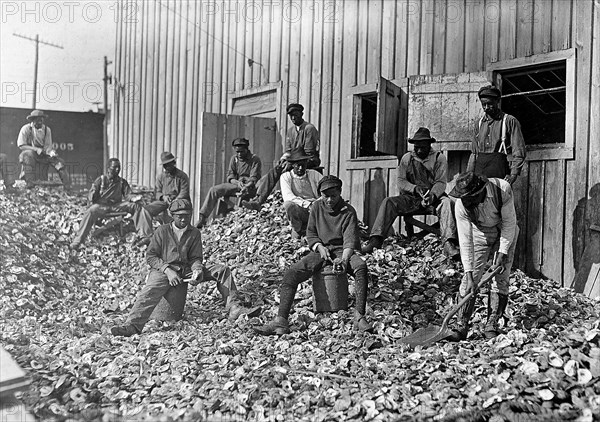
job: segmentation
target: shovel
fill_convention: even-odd
[[[491,272],[489,271],[485,273],[480,282],[476,285],[474,289],[470,292],[450,311],[444,319],[441,326],[431,325],[420,329],[401,339],[400,342],[408,344],[413,347],[419,345],[426,346],[448,337],[451,331],[448,327],[448,322],[471,297],[473,295],[473,291],[477,291],[479,287],[489,282],[494,276],[502,271],[502,267],[498,267],[497,269]]]

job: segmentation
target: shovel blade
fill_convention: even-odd
[[[400,340],[400,342],[408,344],[412,347],[419,345],[424,346],[434,343],[445,338],[450,334],[450,330],[446,327],[432,325],[420,329],[405,337]]]

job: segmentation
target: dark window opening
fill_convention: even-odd
[[[362,95],[360,97],[360,113],[359,146],[358,157],[372,156],[377,155],[375,138],[376,134],[377,112],[377,93]]]
[[[522,67],[512,70],[504,70],[499,72],[502,79],[502,102],[501,107],[503,111],[514,116],[519,120],[525,141],[528,145],[544,144],[565,143],[566,99],[566,61],[560,61],[533,66]]]

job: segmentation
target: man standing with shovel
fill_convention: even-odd
[[[469,322],[474,309],[476,298],[475,291],[480,280],[489,257],[496,251],[498,251],[490,272],[501,266],[501,273],[493,278],[488,294],[487,321],[484,330],[485,337],[489,339],[498,335],[498,322],[503,314],[507,304],[509,289],[509,276],[513,261],[516,243],[519,231],[516,221],[516,215],[512,191],[510,183],[502,179],[485,177],[468,171],[458,176],[456,184],[450,195],[456,198],[455,211],[461,258],[465,273],[458,293],[463,299],[471,290],[474,294],[458,312],[458,322],[448,340],[457,341],[466,339],[469,328]]]

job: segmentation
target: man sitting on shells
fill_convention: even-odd
[[[255,315],[260,312],[260,308],[251,309],[243,307],[230,269],[224,265],[203,265],[203,254],[201,232],[190,224],[192,216],[192,203],[186,199],[175,199],[168,208],[173,219],[172,223],[162,225],[155,232],[146,253],[146,258],[151,269],[146,279],[146,284],[138,294],[134,305],[124,325],[112,327],[111,331],[114,336],[128,336],[141,333],[156,306],[171,287],[175,287],[184,282],[187,276],[191,285],[197,285],[204,281],[216,281],[216,286],[221,295],[228,310],[228,316],[231,321],[235,321],[238,317],[244,314]]]

